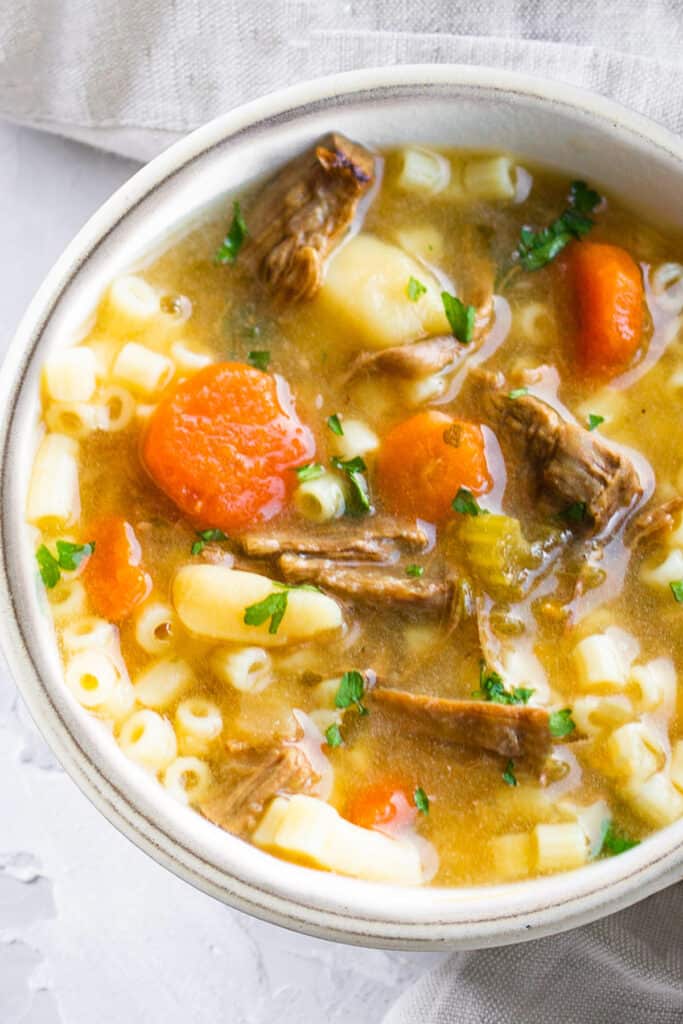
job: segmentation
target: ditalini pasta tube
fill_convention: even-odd
[[[80,514],[80,501],[78,460],[79,446],[74,439],[63,434],[51,433],[44,436],[35,458],[28,496],[27,518],[30,522],[42,525],[68,525],[77,521]]]
[[[236,570],[219,565],[193,565],[180,568],[173,583],[173,602],[182,624],[195,635],[237,643],[255,643],[270,647],[301,641],[338,628],[342,623],[342,609],[333,599],[317,591],[304,589],[288,589],[259,574]],[[250,624],[246,619],[260,618],[259,614],[248,616],[246,611],[259,604],[266,615],[259,624]],[[266,600],[282,595],[269,603],[275,615],[275,623],[265,604]],[[284,609],[281,620],[277,622],[279,609]]]

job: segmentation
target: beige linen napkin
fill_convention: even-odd
[[[608,95],[678,131],[683,131],[683,6],[681,0],[478,0],[468,3],[449,0],[215,0],[0,0],[0,116],[141,159],[148,159],[180,135],[241,102],[304,79],[355,67],[419,63],[457,63],[491,65],[552,77]],[[683,1023],[683,886],[679,885],[611,918],[564,935],[517,946],[455,955],[420,980],[389,1012],[384,1024],[645,1024]]]

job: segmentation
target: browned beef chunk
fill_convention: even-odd
[[[510,398],[509,393],[500,387],[492,387],[489,374],[489,386],[484,388],[485,401],[502,443],[528,467],[527,471],[539,492],[561,511],[574,509],[577,514],[568,516],[568,525],[589,526],[596,532],[602,531],[616,515],[624,516],[642,494],[642,485],[633,464],[624,454],[581,426],[565,421],[550,405],[531,395]]]
[[[254,747],[238,741],[230,741],[227,745],[227,758],[223,774],[214,787],[210,795],[198,804],[202,814],[209,820],[230,832],[240,836],[247,836],[255,826],[269,800],[279,794],[307,792],[318,779],[305,755],[298,747],[279,744]]]
[[[369,189],[375,178],[374,158],[369,150],[337,133],[326,136],[283,168],[260,192],[245,214],[249,235],[239,258],[274,295],[286,302],[313,298],[321,285],[325,262],[350,226],[360,199]]]
[[[672,530],[675,525],[676,516],[683,508],[683,496],[677,496],[663,503],[640,514],[630,525],[625,538],[630,546],[635,547],[650,537],[658,533]]]
[[[270,557],[289,552],[319,556],[325,558],[359,561],[387,561],[396,551],[393,542],[397,542],[409,549],[421,549],[427,546],[430,538],[423,528],[415,521],[386,516],[377,516],[361,524],[338,523],[328,526],[323,530],[294,526],[247,532],[237,539],[246,554],[253,557]]]
[[[453,700],[379,686],[366,694],[372,712],[386,716],[392,727],[405,733],[496,753],[511,759],[525,759],[537,766],[541,764],[551,747],[548,710],[526,705],[508,705],[476,700]]]
[[[448,609],[454,595],[454,583],[450,581],[415,579],[368,567],[349,567],[329,559],[320,559],[286,553],[280,557],[279,564],[282,574],[287,581],[312,583],[356,601],[428,608],[439,611]]]
[[[348,379],[352,378],[363,372],[380,372],[406,379],[419,379],[439,372],[455,360],[460,353],[465,351],[464,347],[451,335],[433,337],[413,343],[394,347],[374,352],[362,352],[354,361],[349,370]]]

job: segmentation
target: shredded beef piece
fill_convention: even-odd
[[[393,347],[373,352],[362,352],[355,358],[348,372],[348,380],[364,372],[380,372],[406,379],[419,379],[439,372],[455,360],[466,349],[451,335],[434,337],[408,344]]]
[[[313,298],[321,285],[325,263],[351,224],[360,198],[367,193],[375,178],[374,156],[368,149],[336,132],[326,136],[283,168],[260,192],[245,213],[249,234],[239,258],[275,296],[289,302]]]
[[[290,582],[307,582],[316,584],[337,594],[357,601],[429,608],[436,610],[446,610],[453,599],[454,581],[435,581],[396,575],[369,567],[349,567],[329,559],[312,558],[289,553],[280,556],[279,565],[283,576]]]
[[[333,524],[322,530],[295,526],[248,532],[235,539],[249,557],[270,557],[290,552],[314,555],[327,558],[360,561],[388,561],[396,552],[393,542],[397,542],[410,549],[422,549],[428,545],[430,538],[424,529],[414,520],[377,516],[361,524]]]
[[[630,524],[626,534],[626,541],[631,547],[636,547],[648,538],[660,532],[669,531],[674,528],[676,515],[683,509],[683,496],[677,496],[653,508],[645,510]]]

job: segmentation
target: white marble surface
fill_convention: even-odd
[[[439,958],[435,955],[391,953],[341,946],[287,932],[232,911],[181,882],[134,847],[99,815],[55,762],[26,713],[4,666],[0,666],[0,1024],[159,1024],[218,1022],[265,1024],[271,1022],[375,1024],[400,991]],[[92,211],[136,169],[134,164],[61,140],[0,123],[0,259],[3,273],[0,300],[0,356],[27,302],[56,257]]]

